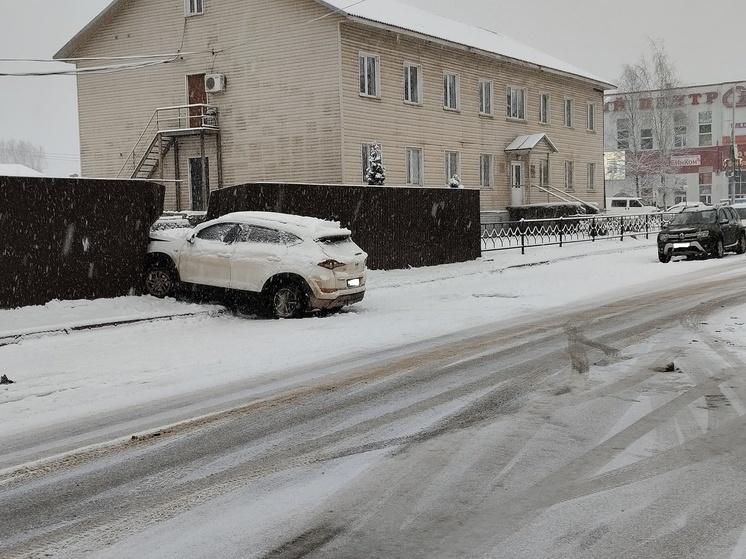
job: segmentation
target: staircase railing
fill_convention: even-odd
[[[137,173],[159,134],[166,135],[182,132],[207,130],[218,131],[218,110],[216,106],[204,104],[192,104],[186,105],[158,108],[154,111],[140,136],[124,161],[116,177],[122,177],[129,166],[129,176]]]
[[[569,202],[574,201],[580,203],[585,206],[592,206],[589,203],[573,195],[565,190],[558,189],[549,185],[544,185],[542,186],[537,184],[531,183],[530,186],[548,194],[557,198],[565,202]]]

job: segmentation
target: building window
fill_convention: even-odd
[[[565,161],[565,190],[574,190],[574,162],[570,161]]]
[[[653,150],[653,133],[652,128],[643,128],[640,132],[640,150]]]
[[[589,103],[587,106],[587,131],[595,131],[595,104]]]
[[[699,146],[712,146],[712,111],[706,111],[704,112],[700,112],[698,116],[699,128]]]
[[[413,64],[405,63],[404,68],[404,100],[409,103],[416,104],[421,104],[422,100],[421,90],[422,76],[422,70],[421,66]]]
[[[492,91],[493,85],[491,81],[483,81],[485,80],[479,82],[479,113],[485,115],[492,115]]]
[[[405,154],[406,174],[406,184],[411,185],[423,185],[422,176],[422,149],[418,148],[406,148]]]
[[[539,159],[539,182],[540,186],[549,186],[549,163],[548,159]]]
[[[574,124],[574,99],[565,99],[564,106],[564,126],[567,127],[572,128]]]
[[[444,88],[444,109],[457,110],[459,109],[458,101],[458,96],[459,78],[457,74],[444,74],[443,80]]]
[[[509,86],[507,89],[507,117],[518,119],[525,119],[525,89]]]
[[[447,185],[452,177],[460,175],[459,164],[459,152],[447,151],[445,154],[445,181]]]
[[[483,187],[488,188],[492,187],[494,183],[493,176],[493,155],[489,154],[480,154],[480,186]]]
[[[365,183],[367,182],[367,176],[368,170],[370,163],[370,158],[373,148],[373,144],[368,143],[364,143],[361,147],[362,169],[362,182]]]
[[[194,15],[203,13],[203,0],[185,0],[185,7],[187,15]]]
[[[587,190],[595,190],[596,172],[596,163],[588,163],[587,176]]]
[[[549,94],[545,93],[542,93],[539,98],[539,122],[545,124],[549,123]]]
[[[622,150],[626,150],[630,149],[629,139],[630,139],[630,118],[620,118],[616,120],[617,136],[617,149]]]
[[[370,97],[379,97],[379,73],[380,61],[378,56],[360,53],[359,58],[359,67],[360,95]]]
[[[685,114],[674,114],[674,147],[678,148],[687,147],[687,132],[688,134],[687,118]]]
[[[699,173],[699,201],[708,204],[712,204],[712,172],[709,173]]]

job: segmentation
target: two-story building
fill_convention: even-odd
[[[115,0],[54,56],[77,64],[82,173],[88,177],[152,178],[166,183],[168,209],[203,209],[210,189],[247,182],[289,182],[364,185],[371,145],[380,145],[388,186],[443,186],[456,174],[465,188],[480,188],[483,211],[501,212],[509,205],[576,199],[603,205],[603,91],[611,86],[606,80],[491,31],[445,18],[390,0],[345,1],[287,0],[175,0],[169,1]]]
[[[746,84],[727,82],[661,90],[608,94],[604,105],[607,195],[621,194],[634,195],[641,194],[660,206],[668,206],[684,200],[714,203],[733,198],[746,198],[746,171],[741,169],[746,149]]]

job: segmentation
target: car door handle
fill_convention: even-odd
[[[268,261],[278,262],[282,259],[276,256],[269,256],[268,255],[267,260]]]

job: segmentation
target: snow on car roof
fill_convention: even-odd
[[[232,221],[262,225],[269,227],[276,227],[281,224],[283,230],[302,236],[309,236],[316,238],[332,235],[351,235],[351,230],[341,227],[340,223],[336,221],[324,220],[313,217],[273,212],[251,211],[243,211],[229,213],[219,217],[214,221]]]

